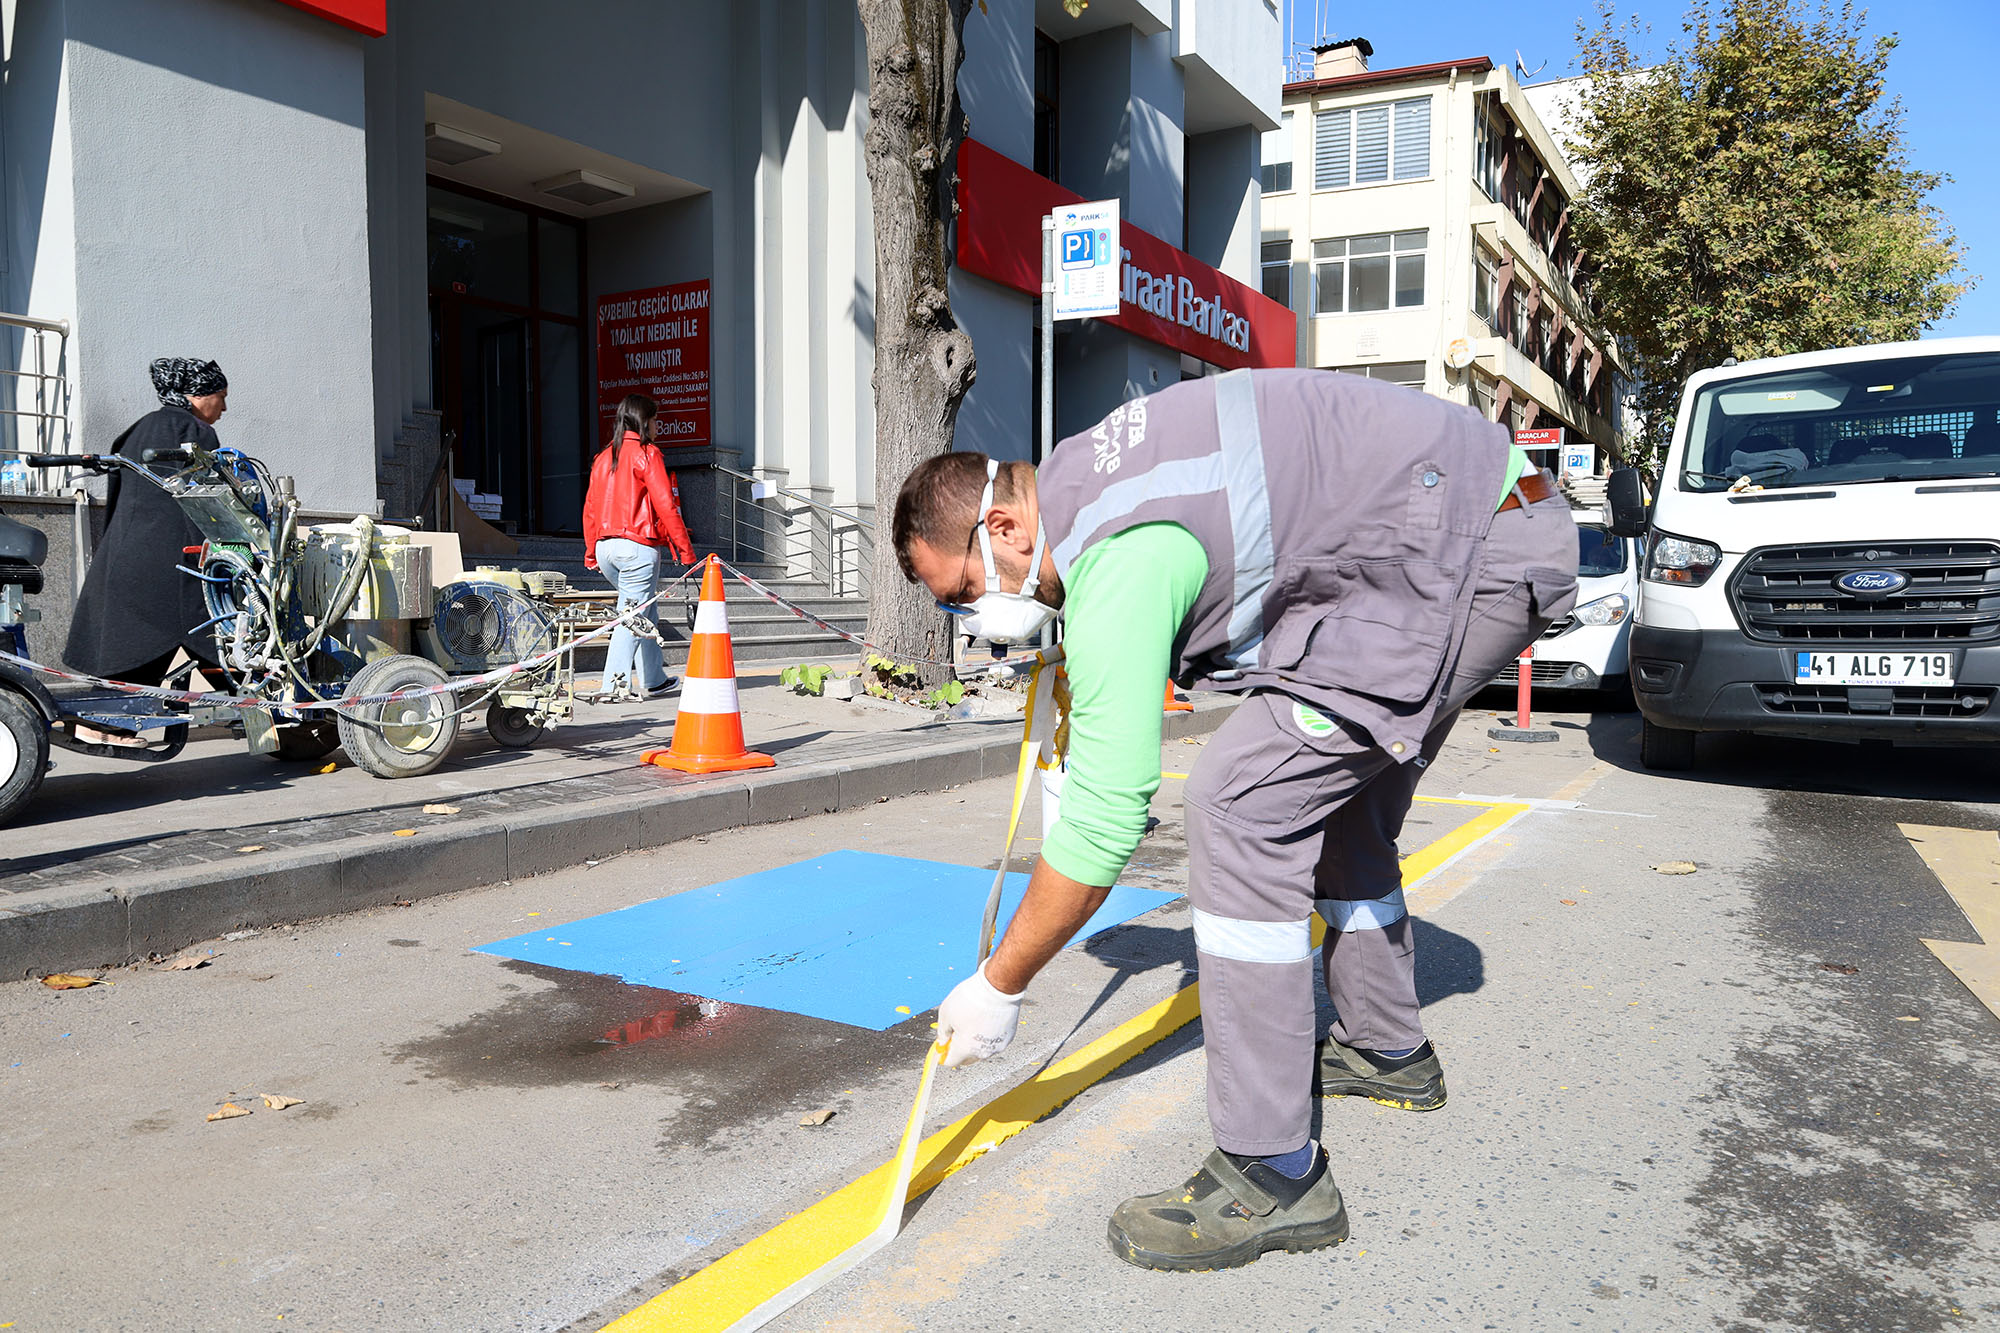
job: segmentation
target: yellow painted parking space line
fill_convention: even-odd
[[[815,1271],[867,1236],[876,1226],[895,1168],[891,1161],[835,1191],[721,1257],[607,1326],[608,1333],[724,1333],[771,1297]],[[917,1198],[955,1171],[1008,1140],[1199,1016],[1198,986],[1190,985],[1046,1068],[979,1109],[922,1140],[908,1197]],[[1403,884],[1415,885],[1476,842],[1531,808],[1511,803],[1494,807],[1413,854],[1402,865]],[[1319,916],[1313,916],[1315,942],[1324,928]]]
[[[2000,832],[1901,823],[1898,827],[1967,917],[1976,942],[1921,940],[1996,1017],[2000,1017]]]

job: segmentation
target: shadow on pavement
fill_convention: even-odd
[[[1760,736],[1736,732],[1697,735],[1694,765],[1689,771],[1667,772],[1645,769],[1639,758],[1640,717],[1636,714],[1594,717],[1587,732],[1595,756],[1624,770],[1666,780],[1748,788],[1965,803],[2000,803],[2000,757],[1987,747],[1905,747],[1882,742],[1845,743]]]

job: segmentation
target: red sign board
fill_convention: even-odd
[[[1122,298],[1120,312],[1103,321],[1223,368],[1293,366],[1296,362],[1296,316],[1287,307],[1127,222],[1121,222]],[[1080,202],[1083,198],[974,140],[961,144],[958,160],[957,264],[964,270],[1031,295],[1039,295],[1041,284],[1041,218],[1061,205]]]
[[[1565,434],[1564,427],[1515,430],[1513,434],[1514,444],[1526,448],[1541,448],[1561,446],[1564,442]]]
[[[281,2],[373,37],[385,36],[387,26],[387,0],[281,0]]]
[[[597,301],[598,439],[607,440],[618,401],[633,392],[653,398],[659,407],[656,443],[663,447],[708,445],[710,441],[710,281],[700,281],[604,295]]]

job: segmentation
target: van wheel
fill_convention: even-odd
[[[1642,718],[1641,761],[1645,768],[1658,771],[1685,771],[1693,767],[1695,732],[1662,727]]]
[[[46,725],[42,717],[29,701],[11,689],[0,688],[0,826],[4,824],[31,800],[41,786],[48,762],[49,750]]]

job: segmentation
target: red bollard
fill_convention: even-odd
[[[1533,644],[1523,649],[1517,660],[1517,695],[1516,716],[1511,725],[1503,720],[1500,725],[1489,728],[1487,734],[1490,739],[1515,742],[1554,742],[1561,739],[1560,733],[1552,729],[1533,729],[1530,724],[1530,697],[1532,677]]]
[[[1518,683],[1517,688],[1517,709],[1516,726],[1524,731],[1530,727],[1530,703],[1533,647],[1531,643],[1522,652],[1517,660]]]

